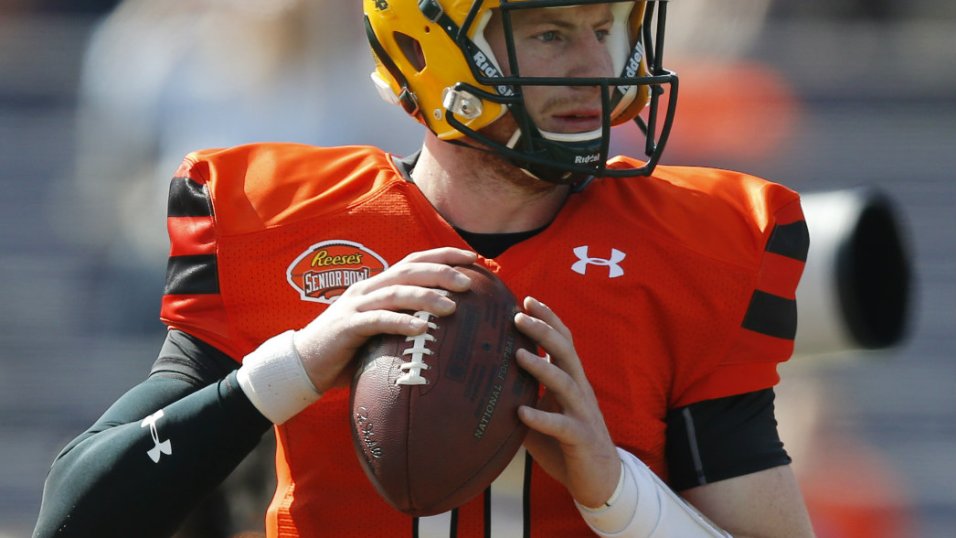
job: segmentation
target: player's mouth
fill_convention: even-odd
[[[551,124],[547,130],[554,132],[570,133],[587,132],[600,129],[602,125],[602,115],[600,110],[586,109],[576,109],[572,110],[551,114],[549,119]]]

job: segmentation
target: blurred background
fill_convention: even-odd
[[[379,99],[368,78],[371,66],[362,31],[360,3],[327,0],[0,0],[0,538],[29,536],[38,510],[44,477],[55,454],[124,391],[147,375],[165,332],[157,318],[167,251],[164,216],[168,180],[187,151],[259,140],[295,141],[322,145],[373,144],[401,154],[416,150],[422,133],[418,125]],[[951,537],[956,527],[956,59],[956,3],[943,0],[679,0],[670,6],[667,63],[681,74],[681,105],[664,162],[726,167],[766,177],[808,194],[863,187],[884,197],[909,266],[908,293],[900,304],[904,325],[889,349],[800,355],[784,367],[778,405],[782,428],[820,537]],[[271,477],[253,465],[229,506],[209,509],[229,521],[228,528],[197,527],[196,536],[224,536],[257,529],[261,499]],[[626,128],[615,140],[617,150],[634,153]]]

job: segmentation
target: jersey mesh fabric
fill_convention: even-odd
[[[744,326],[760,288],[790,307],[803,261],[766,251],[777,225],[802,221],[796,195],[784,187],[748,176],[720,170],[659,167],[654,177],[631,180],[598,180],[571,197],[549,228],[483,263],[500,275],[518,297],[533,295],[551,306],[570,328],[614,440],[666,478],[664,450],[667,411],[702,400],[764,389],[777,383],[776,365],[792,352],[792,337],[765,334]],[[467,247],[455,231],[393,166],[390,156],[372,148],[323,148],[278,144],[261,144],[191,154],[179,174],[204,187],[213,207],[218,287],[201,296],[166,293],[162,315],[167,324],[197,336],[239,360],[271,335],[307,324],[328,305],[308,299],[290,281],[290,266],[316,244],[348,243],[369,260],[377,256],[392,265],[410,252],[442,246]],[[277,491],[267,519],[269,536],[352,536],[411,535],[412,520],[385,505],[365,478],[351,445],[347,391],[335,390],[277,429]],[[588,533],[565,489],[535,466],[530,474],[530,527],[532,536],[580,536]],[[485,512],[481,497],[458,511],[458,536],[484,536]],[[180,230],[172,240],[185,241]]]

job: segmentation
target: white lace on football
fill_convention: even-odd
[[[419,311],[414,314],[414,316],[427,322],[428,330],[420,335],[407,337],[405,342],[412,342],[412,347],[408,348],[403,351],[404,356],[410,355],[411,359],[407,362],[403,363],[400,368],[404,373],[396,381],[396,385],[418,385],[427,384],[427,380],[421,376],[421,371],[430,368],[423,359],[427,355],[431,355],[434,353],[427,347],[428,343],[437,341],[434,336],[429,333],[437,328],[437,324],[427,321],[434,315],[425,311]]]

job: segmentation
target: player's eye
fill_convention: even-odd
[[[548,31],[542,32],[535,36],[535,39],[547,43],[557,41],[560,39],[559,32],[552,30]]]

